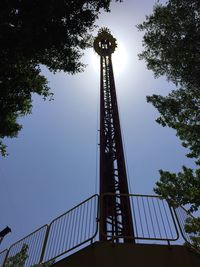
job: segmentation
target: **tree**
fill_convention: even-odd
[[[25,263],[27,258],[28,258],[27,249],[28,251],[28,245],[24,244],[22,247],[21,251],[17,253],[17,254],[13,256],[8,258],[5,263],[4,266],[7,267],[14,267],[12,266],[19,267],[23,267]]]
[[[138,29],[145,32],[143,40],[143,45],[145,49],[139,56],[140,58],[145,60],[149,69],[153,70],[156,77],[163,75],[166,75],[168,79],[176,84],[180,84],[190,88],[191,89],[199,91],[200,78],[199,74],[200,62],[200,4],[199,0],[169,0],[166,5],[163,5],[158,3],[154,6],[153,13],[149,16],[146,17],[146,21],[139,25],[138,24]]]
[[[3,138],[16,136],[22,127],[17,121],[19,117],[24,116],[31,112],[32,104],[32,94],[36,93],[46,98],[52,95],[46,79],[41,73],[40,64],[44,65],[52,72],[62,71],[73,74],[82,71],[84,67],[80,60],[84,49],[90,47],[91,33],[95,26],[94,24],[101,10],[109,11],[109,8],[111,0],[81,0],[77,1],[55,0],[33,0],[35,1],[27,0],[2,0],[0,3],[0,48],[1,52],[0,57],[1,62],[0,71],[0,154],[6,155],[6,146],[2,143]]]
[[[187,156],[196,160],[197,169],[193,170],[184,166],[178,174],[167,171],[160,170],[160,181],[156,183],[155,192],[172,202],[174,201],[180,205],[190,204],[189,209],[192,212],[197,210],[200,206],[200,171],[199,167],[200,163],[200,69],[200,0],[170,0],[164,5],[157,3],[154,7],[153,12],[142,24],[138,25],[138,29],[145,32],[143,39],[144,50],[138,57],[146,61],[148,69],[152,70],[156,77],[166,75],[167,79],[175,84],[177,89],[172,91],[168,96],[155,95],[147,97],[147,101],[151,103],[156,107],[160,114],[156,121],[164,127],[167,126],[172,128],[176,131],[176,135],[181,139],[183,146],[189,149]],[[186,230],[190,233],[194,232],[200,234],[200,229],[199,218],[185,226]],[[200,238],[194,241],[200,246]]]
[[[24,267],[27,259],[28,259],[28,246],[27,244],[23,244],[22,248],[21,248],[20,252],[19,252],[15,255],[11,257],[8,257],[5,262],[4,267]],[[55,261],[50,261],[46,263],[37,264],[30,266],[33,267],[51,267],[54,262]]]

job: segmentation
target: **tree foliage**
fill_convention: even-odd
[[[164,5],[158,3],[154,6],[153,13],[141,24],[137,26],[139,30],[144,31],[143,43],[144,51],[139,55],[140,59],[145,59],[148,69],[152,70],[156,77],[164,75],[177,86],[177,89],[172,91],[168,96],[155,95],[147,97],[147,101],[151,103],[156,107],[160,114],[156,121],[164,127],[167,126],[173,128],[185,147],[189,150],[188,157],[196,159],[197,170],[193,170],[184,166],[178,174],[167,171],[160,170],[160,181],[156,183],[155,192],[167,199],[182,205],[189,204],[191,213],[200,207],[200,171],[199,167],[200,163],[200,69],[200,0],[170,0]],[[190,227],[185,230],[192,229],[198,233],[200,232],[199,219],[198,224],[190,222]],[[194,242],[199,242],[198,237]]]
[[[14,267],[12,266],[19,267],[24,267],[26,260],[28,257],[27,251],[28,249],[28,245],[24,244],[22,247],[21,251],[17,253],[17,254],[13,256],[8,258],[5,263],[4,266],[7,267]]]
[[[29,255],[28,254],[28,245],[24,243],[20,251],[15,255],[11,257],[8,257],[5,262],[4,267],[24,267],[27,259],[28,259]],[[53,265],[54,261],[50,261],[46,263],[44,263],[31,265],[30,267],[49,267]]]
[[[94,24],[101,10],[109,11],[109,8],[111,0],[81,0],[77,1],[55,0],[27,0],[0,0],[0,59],[1,63],[0,70],[0,151],[2,155],[6,155],[6,148],[1,141],[5,137],[12,137],[16,136],[22,127],[16,119],[31,112],[32,104],[32,97],[33,93],[39,94],[45,98],[51,96],[50,89],[47,81],[45,77],[41,75],[40,64],[45,65],[51,72],[62,71],[73,74],[83,70],[85,66],[81,62],[82,51],[90,46],[91,32],[95,26]]]
[[[199,184],[200,178],[200,171],[198,168],[195,172],[195,175],[193,170],[184,166],[183,167],[182,172],[177,173],[171,173],[167,171],[160,170],[160,181],[156,183],[157,187],[155,188],[155,192],[162,196],[163,198],[168,199],[169,203],[170,201],[172,205],[174,205],[174,200],[177,206],[177,204],[182,205],[189,205],[190,207],[190,212],[197,211],[200,205],[200,188]]]
[[[200,78],[199,74],[200,62],[200,4],[199,0],[181,0],[183,1],[175,0],[169,0],[166,5],[164,5],[157,3],[154,7],[153,14],[146,17],[146,21],[137,26],[139,30],[146,31],[143,39],[144,51],[138,56],[147,62],[147,67],[153,71],[156,77],[158,76],[165,75],[176,84],[184,85],[194,90],[199,90]]]

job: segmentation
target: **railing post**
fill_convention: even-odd
[[[5,258],[4,257],[4,261],[2,267],[4,267],[8,256],[9,250],[8,248]]]
[[[48,225],[47,228],[45,237],[43,245],[41,254],[40,258],[39,263],[42,263],[43,260],[46,247],[46,246],[48,239],[50,227],[50,225]]]

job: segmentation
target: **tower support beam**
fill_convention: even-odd
[[[116,47],[116,39],[111,35],[109,30],[105,28],[100,30],[94,42],[94,49],[100,56],[100,194],[102,201],[100,228],[100,240],[103,241],[114,238],[116,242],[129,242],[134,239],[134,235],[130,201],[128,195],[129,194],[126,170],[121,131],[120,124],[117,100],[112,63],[112,54]]]

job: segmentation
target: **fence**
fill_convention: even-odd
[[[24,267],[29,267],[33,265],[38,264],[40,261],[41,254],[44,243],[45,238],[47,229],[48,227],[49,226],[45,225],[43,226],[24,238],[20,240],[11,246],[7,255],[7,260],[12,257],[21,252],[21,251],[24,245],[25,246],[27,247],[26,255],[25,256],[27,255],[27,259],[25,261]],[[4,264],[0,265],[0,266],[4,266],[2,265]]]
[[[104,197],[101,198],[101,205],[99,204],[99,195],[94,195],[52,221],[49,226],[45,225],[19,241],[12,245],[9,250],[5,250],[0,253],[0,267],[3,267],[6,261],[10,258],[18,254],[22,249],[23,245],[27,245],[27,258],[24,265],[26,267],[31,267],[32,265],[53,260],[72,250],[90,242],[97,236],[98,232],[99,214],[99,207],[104,203]],[[184,225],[188,217],[190,217],[186,210],[181,207],[174,209],[168,205],[167,201],[163,200],[156,196],[144,195],[122,195],[117,198],[129,197],[131,206],[131,211],[133,220],[134,236],[134,240],[161,241],[170,242],[179,239],[179,231],[187,242],[191,244],[191,236],[185,233]],[[113,194],[106,194],[108,198],[109,196],[113,198]],[[118,237],[113,236],[112,240]]]
[[[172,213],[171,209],[166,200],[163,200],[155,196],[133,195],[130,197],[133,217],[133,221],[135,232],[135,238],[138,239],[154,240],[173,241],[177,240],[179,236],[175,221]]]
[[[82,245],[87,242],[92,240],[96,235],[98,231],[98,224],[97,220],[98,214],[98,195],[94,195],[67,212],[52,221],[49,227],[49,232],[43,259],[44,262],[54,259],[75,248]]]
[[[128,194],[130,195],[122,194],[118,195],[110,194],[105,194],[102,198],[102,202],[101,207],[103,207],[104,200],[113,204],[113,209],[115,208],[114,202],[112,201],[113,197],[117,197],[117,200],[123,202],[123,198],[129,197],[131,209],[133,224],[134,236],[113,236],[114,233],[110,233],[112,236],[105,236],[111,239],[127,238],[131,238],[137,240],[148,240],[167,241],[168,243],[171,241],[176,241],[179,237],[178,230],[176,224],[171,207],[168,204],[166,200],[163,200],[156,196],[146,195],[138,195]],[[107,233],[103,233],[104,237]],[[110,206],[109,209],[112,209]]]

